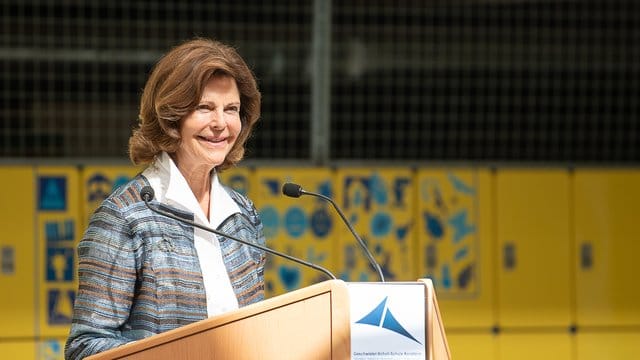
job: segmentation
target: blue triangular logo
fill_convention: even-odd
[[[422,345],[419,341],[412,336],[397,320],[393,315],[386,305],[388,297],[385,297],[374,309],[359,320],[356,323],[376,326],[384,328],[404,336]]]
[[[386,305],[387,297],[373,310],[369,314],[365,315],[362,319],[356,322],[357,323],[366,324],[376,326],[381,326],[381,320],[383,316]]]

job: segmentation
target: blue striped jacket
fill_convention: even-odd
[[[74,305],[73,319],[65,349],[65,359],[78,359],[143,338],[207,318],[206,298],[200,266],[194,243],[192,227],[155,213],[148,209],[139,196],[141,188],[149,184],[145,176],[139,175],[107,198],[93,214],[88,228],[78,246],[78,266],[79,286]],[[264,272],[265,254],[261,251],[222,237],[220,244],[223,259],[240,307],[264,299]],[[242,211],[227,218],[218,228],[222,232],[264,245],[265,241],[260,220],[253,204],[246,198],[233,190],[225,188]],[[161,209],[193,221],[193,214],[156,203]]]

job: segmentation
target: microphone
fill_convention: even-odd
[[[323,273],[331,279],[336,279],[335,275],[326,269],[320,266],[269,248],[256,243],[249,242],[211,228],[186,219],[181,218],[175,215],[155,207],[150,204],[154,197],[154,189],[150,186],[144,186],[140,192],[140,196],[150,210],[158,214],[168,217],[177,221],[185,223],[216,235],[227,238],[251,247],[256,248],[269,253],[297,263],[314,269]]]
[[[364,242],[357,233],[356,233],[351,224],[346,218],[344,214],[332,199],[328,197],[318,193],[309,192],[302,189],[300,185],[292,183],[285,183],[282,188],[282,193],[287,196],[297,198],[303,195],[309,195],[317,197],[329,202],[340,216],[363,250],[369,261],[376,271],[382,282],[385,282],[384,276],[382,272],[381,268],[372,255]]]

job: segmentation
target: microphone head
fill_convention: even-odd
[[[140,194],[141,198],[145,201],[147,202],[153,200],[155,194],[153,188],[150,186],[145,186],[141,189]]]
[[[292,183],[285,183],[282,188],[282,193],[287,196],[296,198],[300,197],[303,193],[302,187],[300,185]]]

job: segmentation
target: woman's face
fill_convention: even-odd
[[[175,159],[178,167],[182,169],[191,169],[205,167],[207,171],[223,163],[227,155],[233,146],[241,131],[240,106],[240,95],[235,81],[232,77],[225,75],[215,75],[209,80],[204,89],[202,96],[195,110],[180,121],[180,129],[181,143],[175,154]]]

